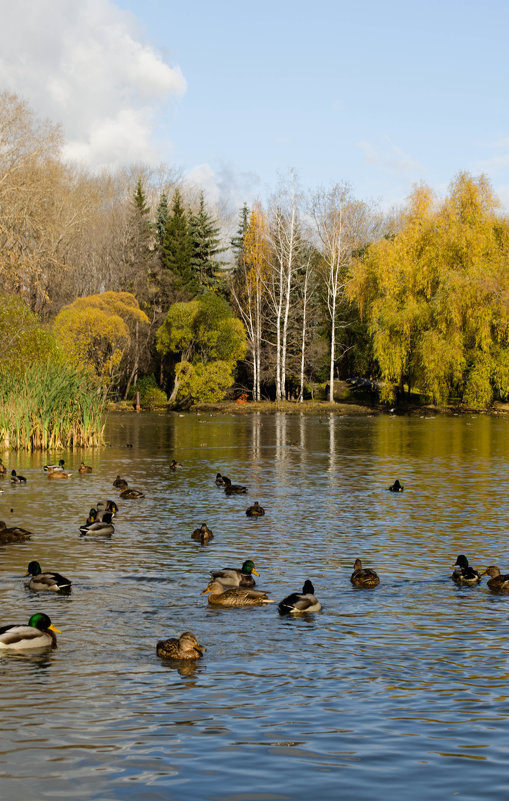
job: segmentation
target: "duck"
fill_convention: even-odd
[[[380,579],[375,571],[369,568],[363,568],[361,560],[357,558],[354,564],[354,571],[350,578],[351,583],[356,587],[362,587],[367,588],[376,586],[380,583]]]
[[[256,500],[253,505],[249,507],[246,511],[246,515],[250,517],[259,517],[265,515],[265,510]]]
[[[258,576],[260,575],[256,569],[253,561],[249,559],[244,561],[241,568],[226,568],[216,571],[211,571],[212,579],[222,584],[224,588],[233,587],[251,587],[255,586],[255,580],[252,574]]]
[[[19,484],[23,483],[26,484],[26,478],[17,474],[14,468],[11,472],[10,481],[15,484]]]
[[[469,565],[467,557],[462,554],[458,556],[455,564],[453,573],[451,577],[454,582],[460,586],[466,585],[467,586],[474,586],[481,582],[481,575],[479,572]]]
[[[214,579],[210,582],[206,588],[201,594],[209,594],[208,603],[213,606],[230,607],[250,606],[274,603],[274,600],[270,599],[266,593],[249,588],[243,587],[235,587],[226,589],[219,581]]]
[[[46,465],[43,467],[43,471],[50,473],[51,472],[63,472],[64,470],[65,461],[61,458],[57,464]]]
[[[62,470],[60,471],[55,470],[48,472],[48,480],[62,480],[71,478],[71,473]]]
[[[498,566],[489,566],[482,575],[489,575],[490,577],[487,584],[491,592],[509,592],[509,575],[502,575]]]
[[[121,478],[118,474],[117,477],[113,483],[114,484],[112,485],[120,490],[124,490],[128,488],[128,483],[126,480]]]
[[[202,523],[200,527],[194,530],[191,535],[191,538],[197,541],[199,541],[203,544],[207,544],[209,540],[214,538],[213,532],[209,529],[206,523]]]
[[[92,473],[92,468],[93,467],[85,465],[82,461],[78,470],[79,473],[82,474]]]
[[[110,512],[112,516],[115,516],[118,511],[118,506],[116,502],[112,500],[100,500],[96,502],[97,518],[100,519],[99,514],[106,512]]]
[[[170,638],[165,640],[161,640],[157,643],[156,650],[157,655],[162,658],[194,660],[202,657],[205,647],[200,645],[195,635],[191,632],[185,632],[178,638]]]
[[[0,544],[4,544],[14,542],[22,542],[30,540],[32,533],[20,527],[7,527],[4,521],[0,521]]]
[[[401,484],[397,478],[394,483],[387,489],[392,492],[400,492],[404,491],[404,488]]]
[[[140,490],[133,488],[126,487],[122,492],[121,490],[119,497],[125,499],[136,499],[145,497],[144,493]]]
[[[169,467],[170,471],[176,471],[182,467],[182,464],[173,459],[170,464]]]
[[[219,472],[216,474],[215,485],[223,487],[227,484],[226,483],[230,482],[231,484],[230,479],[229,480],[226,476],[222,476]]]
[[[0,457],[0,475],[5,475],[7,471],[7,469],[3,463],[3,461]]]
[[[310,580],[306,580],[303,586],[302,593],[292,593],[281,601],[278,606],[280,614],[297,613],[307,613],[319,611],[322,607],[321,603],[317,599],[314,594],[314,586]]]
[[[12,624],[0,627],[0,649],[7,650],[26,650],[47,647],[56,647],[57,643],[55,633],[61,633],[60,630],[53,625],[48,615],[39,612],[31,616],[27,625],[17,624]]]
[[[229,478],[223,476],[225,494],[229,496],[233,494],[243,494],[247,493],[247,489],[245,486],[233,484]]]
[[[114,527],[111,522],[112,518],[111,512],[104,512],[102,520],[96,520],[90,523],[88,523],[80,527],[80,536],[84,536],[89,535],[99,537],[110,537],[114,532]]]
[[[38,561],[31,561],[28,565],[25,576],[31,575],[32,577],[29,582],[29,589],[36,591],[53,591],[67,594],[71,592],[71,581],[64,577],[59,573],[47,571],[43,572]]]

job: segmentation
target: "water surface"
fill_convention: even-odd
[[[460,590],[449,580],[454,560],[463,552],[477,568],[496,563],[509,573],[507,550],[509,475],[508,420],[494,417],[400,417],[145,415],[114,413],[107,426],[108,447],[85,452],[26,455],[5,453],[4,462],[28,477],[26,487],[1,482],[0,517],[34,531],[31,543],[0,548],[1,624],[25,622],[34,611],[46,611],[60,630],[57,650],[40,654],[0,656],[2,800],[48,798],[237,801],[332,799],[443,799],[507,799],[509,784],[506,767],[509,743],[508,597],[492,596],[485,585]],[[252,557],[261,575],[256,584],[277,601],[311,578],[324,610],[295,620],[278,616],[277,606],[214,611],[201,594],[211,569],[237,565]],[[147,494],[145,500],[122,501],[111,541],[80,538],[78,528],[98,498],[117,498],[112,483],[118,473]],[[202,661],[177,668],[155,657],[156,640],[192,629],[207,649]],[[70,597],[32,594],[21,577],[32,558],[74,580]],[[352,589],[349,579],[356,556],[378,571],[382,583],[374,590]],[[49,482],[41,466],[62,456],[74,472],[71,481]],[[217,470],[248,486],[249,495],[228,497],[213,483]],[[210,546],[202,547],[189,536],[204,520],[216,535]],[[245,509],[256,499],[267,509],[262,519],[246,518]],[[394,495],[385,489],[398,477],[406,492]],[[83,458],[94,473],[80,477],[76,470]],[[184,464],[176,474],[167,469],[172,457]]]

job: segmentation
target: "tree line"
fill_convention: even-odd
[[[292,173],[280,182],[269,201],[240,209],[235,224],[223,210],[210,208],[202,191],[189,188],[176,170],[133,167],[120,172],[95,175],[61,161],[62,136],[57,126],[38,119],[19,97],[6,93],[0,95],[0,291],[4,294],[0,324],[6,346],[0,359],[0,371],[25,363],[18,355],[27,352],[41,358],[60,358],[89,372],[104,394],[127,396],[138,386],[170,399],[220,400],[227,391],[248,392],[254,401],[266,398],[304,400],[320,384],[332,402],[337,378],[363,377],[385,402],[393,403],[415,395],[440,405],[455,399],[474,407],[485,407],[509,394],[508,304],[509,298],[509,224],[485,176],[457,175],[446,198],[437,198],[427,186],[417,186],[403,208],[388,215],[358,198],[344,182],[304,194]],[[24,301],[21,305],[8,302],[16,295]]]

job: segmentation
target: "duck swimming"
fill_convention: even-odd
[[[256,500],[253,505],[249,507],[246,511],[246,515],[249,517],[259,517],[265,515],[265,509],[259,505],[259,504]]]
[[[0,475],[5,475],[7,471],[7,469],[3,463],[3,461],[0,457]]]
[[[203,544],[207,544],[209,540],[213,539],[214,536],[212,531],[208,527],[206,523],[202,523],[200,527],[194,530],[191,535],[191,538],[197,541],[199,541]]]
[[[230,607],[250,606],[274,603],[273,599],[269,599],[265,592],[243,587],[226,588],[217,580],[212,580],[207,587],[201,594],[209,594],[208,603],[213,606]]]
[[[4,521],[0,521],[0,544],[5,544],[15,542],[22,542],[30,540],[32,533],[20,527],[7,527]]]
[[[114,527],[111,522],[112,518],[111,512],[104,511],[101,521],[95,520],[94,522],[88,523],[80,527],[80,536],[86,536],[88,535],[98,537],[110,537],[114,532]]]
[[[115,501],[111,500],[100,500],[96,502],[96,509],[98,514],[96,519],[101,519],[98,515],[104,512],[110,512],[114,517],[118,511],[118,506]]]
[[[118,474],[117,477],[113,483],[114,484],[112,485],[120,490],[124,490],[128,488],[128,483],[126,480],[121,478]]]
[[[59,592],[63,594],[67,594],[71,592],[71,582],[59,573],[47,571],[43,572],[38,561],[31,561],[28,565],[26,576],[31,575],[32,577],[29,582],[29,589],[36,591],[50,591]]]
[[[60,471],[55,470],[48,472],[48,480],[62,480],[71,478],[71,473],[62,470]]]
[[[16,471],[13,469],[11,472],[10,481],[15,484],[19,484],[23,483],[26,484],[26,478],[20,475],[17,475]]]
[[[216,476],[215,482],[217,486],[221,486],[223,487],[229,482],[231,483],[229,479],[225,476],[223,476],[218,472]]]
[[[245,486],[233,484],[229,478],[223,476],[225,494],[229,496],[233,494],[243,494],[247,493],[247,489]]]
[[[176,471],[182,467],[182,464],[173,459],[170,463],[169,466],[170,471]]]
[[[162,658],[177,659],[197,659],[202,657],[205,648],[199,644],[197,639],[192,632],[185,632],[178,638],[170,638],[165,640],[161,640],[157,643],[156,650],[157,655]]]
[[[90,473],[92,472],[92,468],[93,467],[85,465],[82,461],[78,470],[80,474],[85,474]]]
[[[224,588],[233,587],[251,587],[255,586],[255,580],[252,574],[259,576],[258,572],[255,568],[254,562],[249,559],[244,561],[241,568],[227,568],[217,571],[211,571],[212,579],[222,584]]]
[[[120,492],[119,497],[125,499],[132,499],[145,498],[144,493],[140,490],[133,488],[127,488]]]
[[[502,575],[498,566],[489,566],[482,575],[489,575],[490,577],[487,584],[491,592],[499,593],[500,592],[509,592],[509,575]]]
[[[481,575],[479,572],[469,565],[468,560],[464,554],[458,556],[455,564],[453,573],[451,576],[452,580],[459,586],[476,586],[481,580]]]
[[[46,465],[42,468],[46,472],[62,472],[64,469],[65,461],[61,458],[57,464]]]
[[[396,481],[387,489],[392,492],[400,492],[404,491],[404,488],[400,483],[398,479],[396,479]]]
[[[375,571],[369,568],[363,568],[361,560],[357,558],[354,564],[354,571],[351,576],[350,581],[356,587],[362,587],[367,588],[376,586],[380,583],[380,579]]]
[[[311,580],[306,580],[303,586],[302,593],[293,593],[282,600],[278,606],[280,614],[297,613],[307,613],[319,611],[322,607],[321,603],[317,599],[314,594],[314,588]]]
[[[0,627],[0,649],[17,650],[26,650],[47,647],[56,647],[57,643],[54,632],[61,633],[51,622],[50,618],[45,613],[36,613],[30,617],[27,625],[15,624]]]

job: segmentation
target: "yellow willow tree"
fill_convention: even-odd
[[[101,380],[107,392],[119,379],[123,363],[124,373],[128,373],[132,360],[137,364],[139,329],[148,327],[149,321],[145,313],[140,310],[138,303],[132,294],[125,292],[114,292],[111,291],[78,299],[63,309],[56,317],[53,328],[55,334],[69,356],[75,363],[90,368]]]
[[[267,218],[261,207],[257,206],[250,213],[247,228],[244,234],[239,263],[232,280],[232,295],[242,319],[246,330],[248,347],[251,354],[253,369],[253,388],[252,392],[253,400],[257,401],[261,400],[260,380],[261,376],[261,360],[264,301],[264,287],[269,272],[270,254],[270,247],[267,236]]]
[[[460,174],[452,184],[450,194],[441,205],[436,204],[429,189],[422,187],[415,190],[401,218],[399,232],[372,245],[353,267],[347,289],[367,320],[375,357],[380,368],[382,400],[394,402],[397,388],[417,386],[434,403],[443,404],[453,392],[470,405],[482,408],[490,403],[494,392],[505,398],[509,391],[508,313],[509,309],[509,231],[507,222],[497,215],[497,202],[486,179]]]

